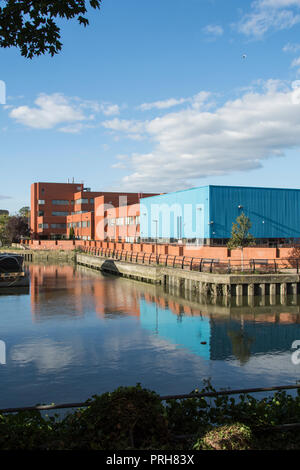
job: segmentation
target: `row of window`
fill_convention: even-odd
[[[111,226],[115,226],[130,225],[139,225],[140,223],[140,216],[130,216],[130,217],[110,219],[108,219],[108,225]]]
[[[55,211],[51,213],[53,214],[51,215],[56,216],[68,216],[69,214],[69,212],[59,211]],[[76,211],[78,212],[73,212],[71,213],[72,215],[79,214],[87,213],[89,211]],[[44,216],[44,211],[38,211],[38,216]]]
[[[64,200],[52,200],[52,204],[55,205],[62,205],[66,206],[64,205],[74,204],[74,201]],[[38,200],[38,204],[41,205],[45,205],[45,200]]]
[[[90,200],[86,198],[85,199],[81,199],[75,200],[75,204],[88,204],[90,201],[90,204],[93,204],[94,203],[94,199],[92,197]]]
[[[50,224],[51,229],[66,229],[66,224],[62,223],[52,223],[54,224]],[[38,227],[41,229],[47,229],[49,228],[49,224],[47,223],[43,224],[39,224]]]
[[[81,199],[69,201],[70,200],[52,200],[52,204],[55,205],[63,205],[65,206],[70,204],[74,205],[73,204],[77,205],[78,204],[88,204],[90,201],[90,204],[94,204],[94,200],[93,198],[91,199]],[[41,205],[45,205],[45,200],[38,200],[38,204]]]
[[[90,221],[81,221],[83,222],[78,222],[68,223],[67,226],[69,228],[73,227],[74,228],[89,228],[90,226]]]
[[[83,214],[89,212],[85,210],[81,210],[83,211],[76,211],[71,213],[71,215],[79,214]],[[93,212],[92,210],[91,212]]]

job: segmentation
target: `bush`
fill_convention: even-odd
[[[252,433],[249,427],[248,427],[243,424],[237,423],[235,424],[227,425],[214,428],[209,431],[201,438],[197,440],[193,448],[196,450],[251,450]]]
[[[0,415],[0,450],[136,450],[140,449],[165,450],[198,450],[217,449],[221,450],[264,449],[300,449],[300,430],[287,431],[266,429],[270,426],[300,422],[300,391],[293,397],[285,392],[277,392],[268,398],[258,399],[246,394],[240,395],[237,401],[231,396],[197,397],[193,392],[189,398],[181,400],[170,399],[164,403],[155,392],[143,388],[138,383],[135,387],[120,387],[114,391],[94,396],[86,402],[86,407],[77,409],[63,418],[58,415],[52,417],[44,416],[38,411],[31,411]],[[216,392],[208,381],[199,393]]]
[[[94,396],[92,400],[88,400],[88,407],[69,416],[62,423],[62,437],[67,448],[94,449],[106,450],[159,448],[168,442],[169,432],[164,408],[158,395],[151,391],[143,389],[139,384],[135,387],[121,387],[111,393],[105,393],[100,396]]]

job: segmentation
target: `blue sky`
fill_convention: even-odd
[[[67,182],[68,178],[85,184],[94,190],[169,191],[210,184],[239,185],[300,188],[299,174],[300,120],[300,0],[151,0],[104,0],[101,11],[89,11],[90,27],[84,28],[75,22],[61,22],[63,51],[54,58],[47,56],[29,60],[21,57],[17,49],[0,49],[0,78],[6,85],[6,105],[0,105],[0,208],[6,208],[13,212],[30,203],[30,184],[35,181]]]

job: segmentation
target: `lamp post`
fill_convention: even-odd
[[[156,225],[156,233],[155,246],[156,262],[158,261],[157,256],[157,247],[158,231],[158,221],[159,220],[155,219],[153,221]]]

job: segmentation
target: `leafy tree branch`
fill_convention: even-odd
[[[6,48],[11,47],[16,47],[20,49],[21,55],[27,58],[32,58],[47,53],[53,56],[59,52],[62,48],[60,29],[57,24],[57,19],[75,19],[84,26],[88,25],[90,20],[86,17],[88,4],[94,9],[100,9],[102,0],[54,0],[50,1],[38,0],[0,0],[0,47]]]

